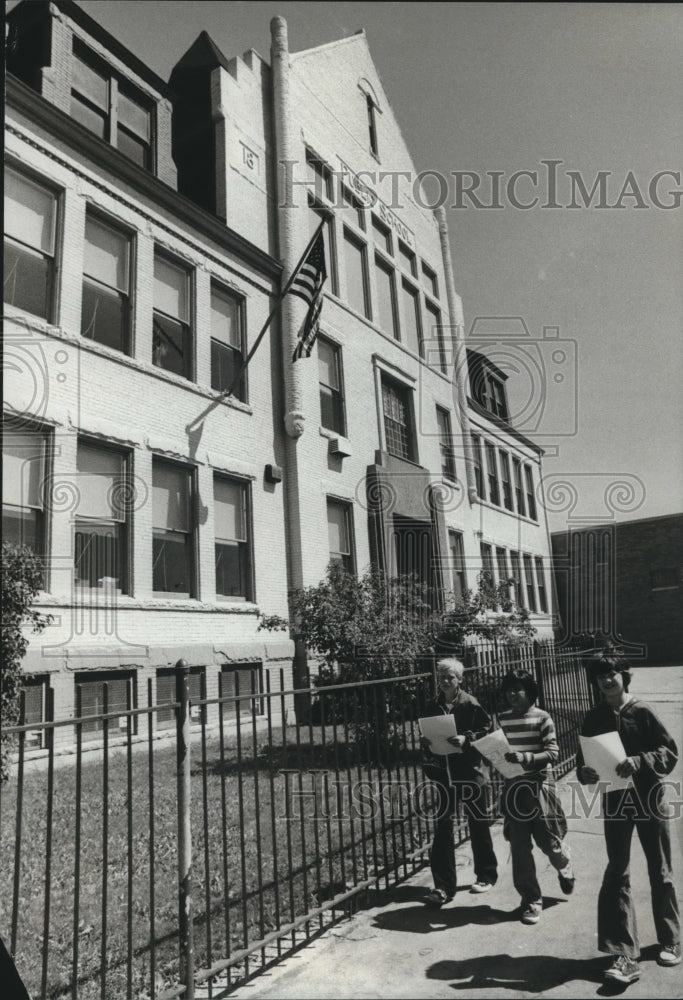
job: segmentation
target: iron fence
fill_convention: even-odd
[[[163,742],[155,738],[155,718],[170,706],[154,704],[153,681],[148,682],[146,705],[135,707],[133,683],[128,681],[126,710],[110,711],[106,683],[101,714],[83,716],[79,697],[75,719],[54,720],[52,693],[48,692],[48,722],[26,724],[22,703],[15,774],[0,795],[2,846],[0,861],[5,886],[12,885],[11,906],[1,905],[0,930],[33,997],[190,999],[223,995],[348,914],[373,890],[389,887],[424,866],[433,831],[431,786],[423,779],[417,720],[434,693],[434,668],[404,676],[294,690],[286,688],[283,674],[251,672],[246,686],[238,674],[227,694],[220,677],[218,698],[207,698],[205,677],[191,711],[188,670],[181,660],[176,671],[175,728]],[[509,668],[533,669],[541,691],[541,702],[555,718],[561,750],[560,774],[572,766],[579,720],[589,706],[588,686],[579,656],[546,644],[508,651],[484,646],[467,648],[465,685],[494,715],[502,676]],[[55,731],[71,726],[75,753],[69,758],[56,758]],[[26,734],[41,729],[45,758],[37,763],[26,756]],[[82,735],[94,725],[101,730],[101,744],[93,751]],[[290,708],[296,698],[299,709],[295,719]]]

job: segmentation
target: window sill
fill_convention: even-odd
[[[540,522],[537,520],[533,520],[524,515],[518,513],[501,506],[491,503],[491,502],[480,497],[477,497],[475,502],[482,506],[506,515],[535,527],[540,527]]]

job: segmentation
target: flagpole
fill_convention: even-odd
[[[271,322],[299,272],[304,261],[326,222],[323,218],[314,233],[304,251],[296,267],[293,271],[287,283],[270,312],[264,324],[246,358],[242,360],[240,367],[229,388],[221,393],[220,398],[226,398],[232,395],[239,383],[247,367],[269,327]]]

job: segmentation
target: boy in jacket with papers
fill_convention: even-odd
[[[472,741],[490,731],[492,724],[488,715],[475,698],[462,690],[460,686],[465,667],[458,659],[446,658],[437,663],[438,696],[425,710],[426,717],[452,714],[457,734],[447,739],[453,751],[446,756],[433,754],[428,740],[423,737],[422,744],[425,753],[424,774],[435,783],[438,794],[438,807],[434,838],[430,853],[430,864],[435,887],[427,897],[427,905],[437,908],[454,897],[456,889],[455,845],[453,825],[459,798],[467,815],[474,865],[475,881],[470,891],[476,893],[487,892],[497,882],[497,859],[493,848],[490,830],[491,818],[488,791],[488,772],[479,754],[471,746]]]
[[[606,791],[603,797],[604,832],[608,861],[598,899],[598,949],[615,957],[604,978],[628,985],[640,977],[638,936],[629,875],[630,851],[634,826],[647,860],[654,920],[659,943],[658,962],[664,966],[676,966],[681,960],[679,908],[673,883],[671,863],[671,843],[663,778],[671,772],[677,762],[677,749],[674,741],[650,707],[629,694],[631,675],[628,662],[608,648],[588,662],[589,677],[598,687],[603,700],[585,716],[581,731],[582,737],[594,737],[615,731],[620,735],[626,757],[614,767],[618,778],[631,778],[629,786]],[[595,784],[606,777],[587,765],[580,749],[577,758],[577,773],[581,784]]]

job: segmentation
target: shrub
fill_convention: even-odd
[[[27,628],[34,633],[40,633],[52,620],[52,616],[42,614],[30,606],[42,585],[42,570],[40,560],[30,548],[3,541],[2,550],[2,595],[3,613],[1,634],[2,638],[2,661],[0,672],[2,727],[0,738],[0,782],[4,782],[9,774],[9,758],[14,740],[5,730],[18,722],[21,685],[21,663],[28,645]]]

